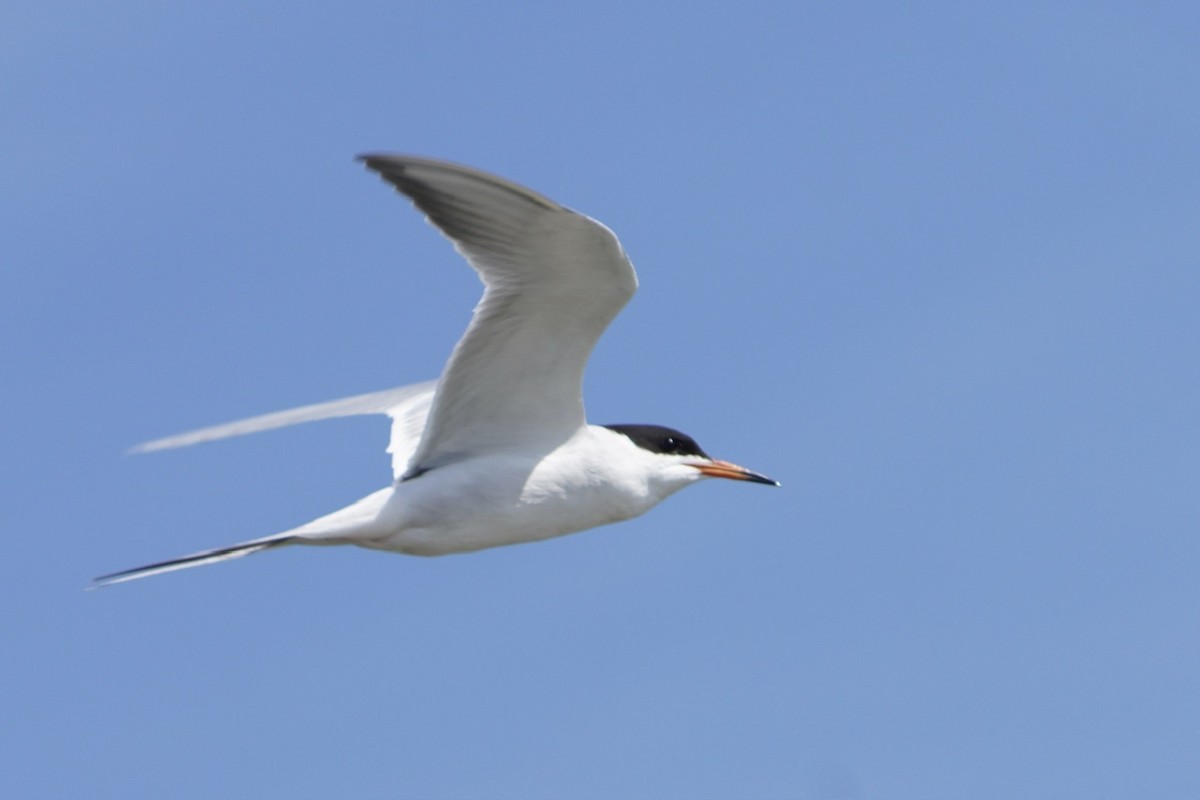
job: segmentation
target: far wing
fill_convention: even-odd
[[[424,382],[271,413],[200,429],[142,443],[130,449],[129,453],[144,453],[181,447],[308,422],[338,417],[372,414],[387,414],[393,421],[388,452],[392,453],[393,471],[397,478],[404,472],[420,438],[437,386],[437,381]]]
[[[414,468],[429,468],[491,450],[515,450],[563,441],[585,424],[581,383],[586,362],[599,336],[637,289],[636,274],[613,232],[600,223],[568,209],[528,189],[495,176],[456,164],[398,155],[366,155],[360,158],[414,203],[452,242],[478,273],[486,288],[471,322],[444,369],[424,433],[412,463]]]

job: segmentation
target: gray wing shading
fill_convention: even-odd
[[[145,453],[181,447],[313,421],[354,415],[385,414],[393,420],[388,452],[392,453],[393,471],[397,478],[404,472],[421,436],[437,386],[435,380],[266,414],[187,432],[143,443],[131,448],[130,453]]]
[[[581,382],[587,359],[600,335],[637,289],[636,273],[614,234],[602,224],[507,180],[460,165],[399,155],[365,155],[359,158],[413,202],[477,271],[486,288],[470,324],[445,367],[420,444],[412,460],[413,468],[429,468],[491,450],[517,450],[565,440],[585,424]]]

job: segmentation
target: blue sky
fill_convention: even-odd
[[[2,226],[0,233],[4,529],[0,793],[14,797],[333,797],[1180,798],[1200,796],[1200,347],[1200,16],[1190,4],[363,4],[11,3],[0,26]],[[782,489],[707,482],[635,521],[545,543],[430,561],[348,549],[283,551],[92,593],[82,590],[92,575],[287,529],[381,487],[388,479],[385,420],[334,421],[152,456],[123,457],[126,446],[178,430],[435,377],[477,298],[477,281],[444,242],[352,156],[384,149],[450,158],[510,177],[609,224],[638,265],[643,289],[598,346],[585,388],[593,421],[665,423],[692,433],[707,450],[781,479]]]

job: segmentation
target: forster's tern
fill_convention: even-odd
[[[260,416],[145,443],[133,451],[149,452],[330,417],[380,413],[391,417],[392,484],[344,508],[296,528],[270,536],[101,576],[95,583],[108,584],[235,558],[280,546],[346,544],[416,555],[441,555],[545,539],[639,516],[678,490],[708,476],[777,485],[775,481],[731,463],[710,458],[691,436],[656,425],[589,425],[585,419],[581,388],[585,362],[602,332],[636,291],[636,273],[614,234],[606,226],[510,181],[453,163],[399,155],[366,155],[359,159],[413,202],[477,271],[486,289],[464,336],[456,346],[439,380]]]

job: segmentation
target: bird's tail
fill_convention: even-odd
[[[94,579],[90,588],[96,588],[169,572],[242,557],[261,551],[298,543],[303,537],[292,534],[280,534],[230,546],[204,551],[181,557],[125,570],[101,576]]]

